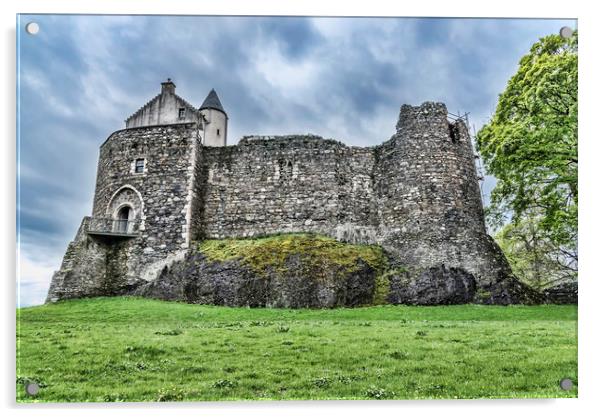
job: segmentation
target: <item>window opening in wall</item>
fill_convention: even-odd
[[[180,108],[178,114],[179,119],[184,119],[186,116],[186,109],[184,108]]]
[[[217,129],[217,134],[219,137],[220,133],[220,129]]]
[[[286,181],[291,179],[292,177],[293,165],[291,161],[289,160],[280,160],[278,161],[279,165],[280,177],[281,181]]]
[[[114,227],[114,231],[121,233],[127,233],[129,228],[128,229],[129,220],[131,213],[131,207],[125,206],[118,211],[117,215],[117,219],[115,219]]]
[[[140,158],[135,160],[135,173],[143,173],[144,171],[145,160],[142,158]]]

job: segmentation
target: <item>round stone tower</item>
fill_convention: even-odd
[[[441,103],[427,102],[418,107],[402,105],[395,135],[377,150],[375,172],[375,190],[380,224],[386,230],[384,246],[397,255],[401,265],[408,266],[419,275],[438,268],[452,268],[465,271],[474,277],[478,289],[477,300],[486,303],[513,303],[520,299],[518,295],[523,289],[513,276],[508,263],[500,249],[487,233],[471,139],[465,122],[461,120],[449,121],[446,106]],[[428,282],[435,282],[435,277],[427,277]]]
[[[377,169],[381,175],[377,177],[377,191],[381,198],[380,210],[381,224],[390,227],[401,226],[405,233],[445,232],[469,229],[479,233],[486,233],[481,199],[471,140],[463,120],[450,122],[445,104],[428,102],[418,106],[405,105],[401,107],[396,133],[391,140],[383,144],[379,151]]]
[[[223,108],[216,91],[212,89],[202,104],[199,110],[201,115],[203,145],[217,147],[226,146],[227,140],[228,116]]]

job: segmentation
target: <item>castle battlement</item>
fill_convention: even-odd
[[[298,135],[251,135],[242,137],[238,144],[244,144],[248,142],[261,141],[266,141],[289,140],[320,140],[318,141],[327,140],[333,140],[331,139],[325,139],[320,136],[312,134],[300,134]]]

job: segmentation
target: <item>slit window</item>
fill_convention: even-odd
[[[217,129],[217,134],[219,137],[220,133],[220,129]]]
[[[142,158],[140,158],[135,160],[135,173],[142,173],[144,172],[145,164],[145,160]]]
[[[186,109],[184,108],[180,108],[178,114],[179,119],[184,119],[186,116]]]

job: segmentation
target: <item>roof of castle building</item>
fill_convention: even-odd
[[[154,97],[136,111],[125,120],[126,122],[136,117],[142,113],[145,109],[149,107],[156,101],[160,99],[162,92]],[[175,98],[179,101],[186,107],[192,111],[196,113],[196,108],[186,100],[174,93]]]
[[[202,104],[200,108],[200,110],[205,109],[213,109],[218,110],[224,113],[225,114],[226,113],[222,106],[222,105],[216,92],[213,88],[211,90],[206,98]]]

